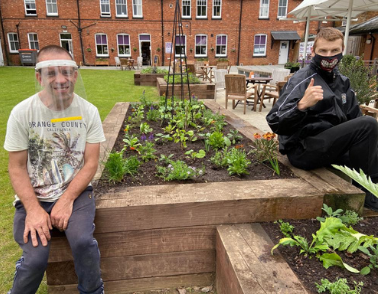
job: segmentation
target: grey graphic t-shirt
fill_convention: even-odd
[[[30,179],[35,192],[40,201],[50,202],[55,201],[62,195],[72,180],[82,167],[84,163],[84,154],[86,143],[97,143],[105,141],[101,120],[97,108],[93,105],[75,94],[73,101],[69,107],[63,111],[54,111],[46,107],[41,101],[37,93],[36,94],[16,105],[9,116],[4,147],[8,152],[28,150],[28,158],[27,167]]]

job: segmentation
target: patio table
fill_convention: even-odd
[[[207,80],[211,83],[212,83],[213,73],[213,68],[216,68],[216,66],[211,66],[207,65],[205,66],[201,66],[199,67],[203,70],[204,74],[203,80],[205,81]]]
[[[257,101],[259,101],[261,98],[262,90],[261,92],[260,85],[262,84],[266,84],[272,80],[272,78],[270,77],[254,77],[252,78],[246,78],[246,84],[247,88],[249,83],[250,83],[259,85],[257,86],[256,92],[258,97]],[[257,111],[256,110],[256,105],[253,105],[253,110]],[[262,101],[264,109],[266,107]]]

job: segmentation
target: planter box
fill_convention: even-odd
[[[215,91],[215,84],[207,84],[203,83],[205,84],[190,84],[190,89],[191,95],[195,95],[198,99],[214,99]],[[157,86],[159,93],[160,97],[166,93],[167,89],[167,84],[163,78],[157,78]],[[181,98],[181,84],[174,86],[174,95]],[[186,83],[184,87],[183,93],[185,98],[188,98],[188,88]],[[173,95],[172,94],[172,85],[170,85],[169,88],[169,96]]]
[[[116,294],[186,286],[208,286],[213,283],[216,270],[219,266],[216,261],[217,252],[216,242],[218,225],[251,223],[281,219],[302,219],[313,218],[320,215],[323,203],[339,208],[362,211],[364,200],[364,193],[347,182],[325,169],[319,169],[309,172],[297,169],[289,165],[285,156],[278,159],[290,168],[297,178],[270,180],[164,185],[131,187],[118,190],[112,190],[96,199],[95,237],[98,241],[101,254],[101,268],[107,294]],[[77,279],[68,242],[63,234],[52,238],[47,275],[48,293],[77,293]],[[101,143],[101,160],[106,161],[122,126],[129,103],[117,103],[103,123],[106,138],[106,142]],[[205,105],[210,109],[226,116],[226,121],[236,128],[244,135],[251,139],[260,131],[213,101],[206,101]],[[92,182],[94,186],[102,173],[103,166],[101,163]],[[227,273],[227,263],[222,262],[222,272]],[[226,290],[220,293],[231,294]]]
[[[99,61],[101,60],[96,60],[95,62],[95,66],[101,65],[100,66],[104,65],[105,66],[109,66],[109,61],[107,60],[103,60]]]
[[[151,73],[145,74],[141,74],[140,71],[136,71],[134,74],[134,85],[147,86],[157,86],[157,78],[164,78],[164,75],[166,74],[155,74]]]

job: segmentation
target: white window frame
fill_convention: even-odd
[[[223,57],[227,56],[227,52],[228,36],[225,34],[218,34],[220,35],[216,35],[216,39],[215,40],[216,44],[215,49],[215,56],[218,57]],[[225,36],[226,38],[226,45],[220,44],[218,46],[217,41],[217,37],[223,37]],[[223,53],[217,54],[217,47],[219,46],[225,46],[225,52],[226,53],[222,54]]]
[[[254,56],[266,56],[267,43],[268,39],[266,34],[256,34],[254,37],[253,55]],[[264,53],[255,53],[255,49],[256,43],[255,45],[256,37],[259,37],[257,36],[263,37],[261,36],[265,36],[265,41],[266,39],[264,47]],[[261,46],[260,43],[259,46]]]
[[[34,0],[24,0],[25,14],[26,15],[34,15],[32,16],[37,15],[36,5],[36,1]],[[27,8],[27,5],[31,5],[35,7],[33,8]],[[35,13],[30,13],[30,11],[35,11]]]
[[[95,39],[96,55],[96,56],[101,57],[109,57],[109,53],[108,40],[107,34],[103,33],[98,33],[94,35]],[[102,44],[97,44],[97,42],[96,37],[100,35],[101,36],[105,35],[106,37],[106,45]],[[100,54],[99,55],[98,50],[97,46],[106,46],[107,53],[104,53]],[[104,50],[103,50],[104,52],[106,51]]]
[[[132,2],[133,8],[132,6],[133,14],[133,18],[143,18],[143,9],[142,0],[132,0]],[[140,10],[140,14],[136,14],[135,11],[138,12],[138,6]]]
[[[288,4],[288,0],[283,0],[278,0],[278,4],[277,17],[278,18],[286,17],[287,13]],[[280,15],[279,12],[280,14],[280,8],[283,8],[281,7],[285,7],[285,11],[284,15]],[[286,5],[285,6],[283,5],[279,5],[283,2],[284,2],[286,1]]]
[[[182,0],[182,18],[191,18],[191,0]],[[185,5],[186,7],[189,6],[189,15],[184,15],[184,2],[187,5]]]
[[[128,17],[127,0],[115,0],[116,12],[116,17]],[[118,14],[118,10],[117,7],[120,6],[122,11],[122,7],[125,7],[126,10],[126,14]]]
[[[176,54],[176,38],[174,43],[175,45],[174,49],[175,57],[181,57],[179,56],[183,57],[186,56],[187,48],[187,39],[186,35],[182,35],[182,37],[184,37],[185,42],[184,49],[185,47],[184,54]],[[176,37],[179,37],[179,35],[176,35]]]
[[[100,0],[100,11],[101,17],[111,17],[110,2],[110,0]],[[106,9],[103,9],[104,8]]]
[[[207,0],[196,0],[196,18],[207,18]],[[205,6],[205,13],[204,17],[203,15],[198,15],[199,10],[197,9],[200,7],[202,7]]]
[[[212,18],[221,18],[222,12],[222,0],[213,0],[212,14]],[[219,7],[219,16],[216,16],[215,13],[215,8],[218,7]],[[219,3],[216,3],[217,2]]]
[[[12,53],[18,53],[19,51],[18,52],[19,46],[19,42],[17,33],[11,32],[7,34],[8,38],[9,52]],[[13,36],[13,40],[11,40],[10,36],[12,35]],[[15,36],[17,40],[14,39]],[[15,45],[18,44],[17,46]],[[18,46],[18,49],[15,48],[17,48]]]
[[[195,35],[195,57],[205,57],[207,56],[208,48],[208,38],[206,34],[199,34]],[[196,51],[197,45],[196,40],[197,42],[197,36],[200,37],[206,37],[206,45],[204,46],[205,48],[205,53],[203,54],[197,54],[197,49]],[[201,45],[199,46],[203,47],[203,45]]]
[[[58,11],[57,0],[46,0],[46,14],[49,16],[58,16]],[[51,12],[52,9],[53,11],[55,7],[56,12]]]
[[[129,34],[121,33],[116,35],[117,41],[117,48],[118,56],[123,57],[130,57],[131,55],[131,47],[130,36]],[[127,46],[123,44],[121,45],[118,42],[118,36],[128,36],[129,40],[128,49],[128,53],[123,53],[125,54],[120,53],[119,46],[125,46]]]
[[[35,49],[39,50],[39,45],[38,34],[36,33],[28,33],[27,36],[28,34],[28,39],[29,49]],[[36,36],[36,40],[31,40],[31,35]],[[33,47],[32,45],[33,43]]]
[[[270,0],[262,0],[260,1],[259,18],[262,19],[268,19],[269,17],[269,12]],[[264,12],[266,12],[266,15],[264,15]],[[263,2],[268,2],[266,3]]]

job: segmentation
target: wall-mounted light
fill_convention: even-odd
[[[371,39],[366,39],[366,44],[371,44]]]
[[[64,30],[68,29],[67,28],[67,26],[63,25],[60,27]]]

